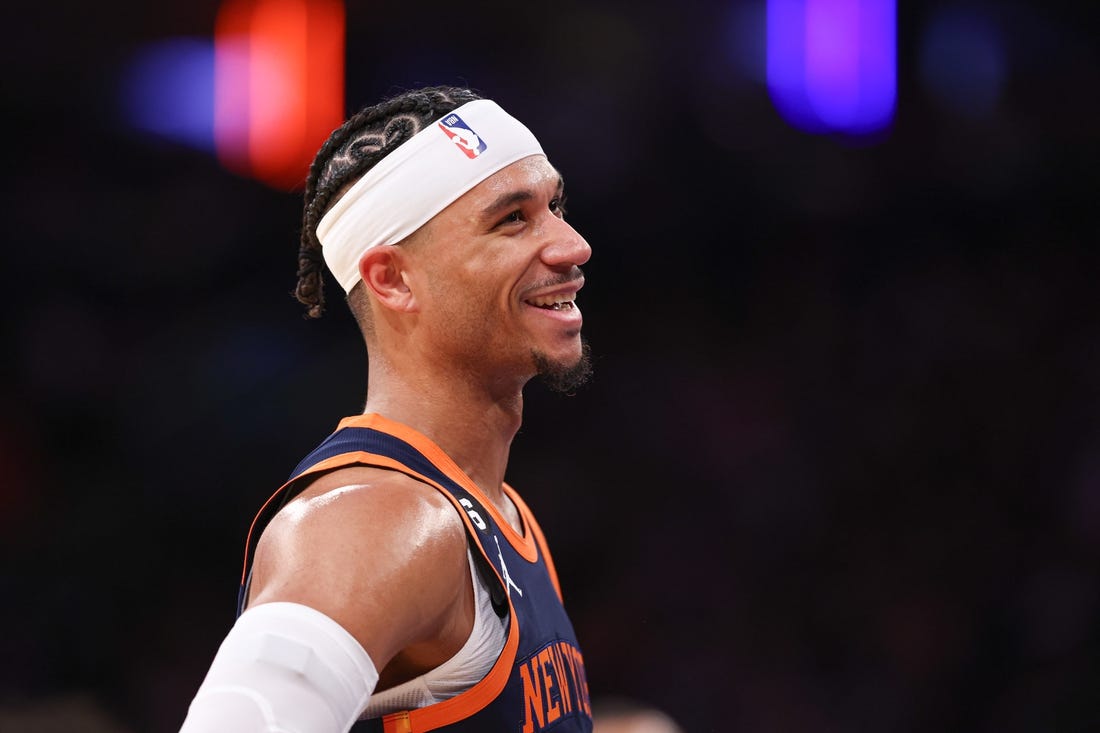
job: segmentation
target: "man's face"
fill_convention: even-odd
[[[582,317],[574,299],[584,282],[580,268],[591,256],[590,246],[564,219],[562,178],[541,154],[515,162],[473,188],[426,224],[412,253],[417,266],[411,275],[422,306],[422,327],[433,329],[431,342],[439,348],[438,357],[448,359],[453,367],[501,380],[526,379],[538,372],[568,379],[573,371],[586,372],[587,360],[581,337]]]

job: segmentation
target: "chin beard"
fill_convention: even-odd
[[[570,364],[556,363],[551,361],[543,354],[539,352],[532,352],[538,375],[542,381],[550,390],[564,394],[572,395],[576,389],[588,382],[593,370],[590,355],[590,349],[587,341],[582,340],[582,350],[579,359],[574,363]]]

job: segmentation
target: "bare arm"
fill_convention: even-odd
[[[441,664],[461,648],[473,624],[473,606],[464,524],[449,501],[437,490],[397,472],[368,468],[349,468],[322,477],[276,515],[258,542],[253,568],[249,607],[276,601],[288,601],[312,607],[336,621],[362,645],[380,671],[399,655]]]
[[[193,701],[180,733],[342,733],[350,728],[376,689],[386,689],[441,664],[461,648],[472,629],[474,610],[464,524],[448,500],[435,490],[399,473],[367,468],[349,468],[321,477],[279,512],[264,531],[256,549],[248,607],[226,637]]]

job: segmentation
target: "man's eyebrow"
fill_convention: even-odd
[[[482,210],[480,217],[483,219],[489,219],[504,210],[508,209],[517,204],[533,199],[536,195],[535,191],[528,189],[522,189],[505,193],[501,195]],[[559,176],[556,189],[559,196],[564,188],[564,182],[563,177]]]
[[[533,199],[535,195],[533,191],[525,189],[509,192],[501,195],[481,211],[481,218],[485,219],[489,219],[498,213],[519,203]]]

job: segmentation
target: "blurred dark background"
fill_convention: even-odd
[[[915,1],[898,9],[898,106],[892,128],[870,140],[801,133],[777,115],[762,79],[761,2],[641,2],[423,4],[351,1],[347,10],[347,111],[413,85],[461,82],[495,99],[530,126],[568,180],[570,218],[595,248],[581,302],[598,369],[592,384],[568,398],[532,385],[509,476],[538,514],[553,546],[595,695],[640,698],[670,713],[689,731],[1100,731],[1100,264],[1095,207],[1100,121],[1094,3]],[[363,349],[330,281],[330,313],[309,323],[292,297],[301,197],[224,171],[210,155],[134,132],[119,113],[118,82],[137,48],[166,37],[211,35],[217,2],[17,4],[3,11],[6,287],[0,414],[0,731],[174,732],[234,614],[242,542],[253,513],[310,448],[363,403]],[[974,17],[995,55],[978,75],[965,33],[946,57],[929,36],[955,11]]]

